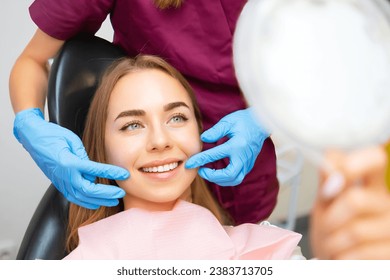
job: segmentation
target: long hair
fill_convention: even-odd
[[[126,75],[133,72],[151,69],[156,69],[166,73],[181,83],[187,92],[191,100],[198,126],[199,134],[202,132],[202,125],[201,114],[193,91],[191,87],[184,77],[174,68],[162,59],[154,56],[146,55],[139,55],[135,59],[129,58],[122,58],[112,64],[108,69],[104,75],[92,101],[87,117],[83,137],[83,141],[90,160],[103,163],[107,163],[105,152],[105,127],[106,123],[108,106],[111,93],[119,80]],[[90,224],[119,212],[123,210],[123,201],[121,201],[118,206],[112,207],[105,207],[103,206],[96,210],[90,210],[72,203],[70,205],[66,248],[70,253],[78,244],[78,228],[85,225]],[[222,224],[226,224],[230,223],[230,219],[227,214],[218,203],[212,195],[202,178],[197,175],[191,185],[192,202],[209,209]],[[97,178],[96,183],[116,185],[115,181],[110,180],[103,178]]]

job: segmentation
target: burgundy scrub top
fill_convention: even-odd
[[[160,56],[177,68],[188,80],[195,91],[203,117],[204,128],[208,129],[229,113],[246,108],[246,104],[235,77],[232,59],[232,42],[236,21],[246,0],[185,0],[180,8],[161,10],[155,7],[153,0],[36,0],[30,7],[30,15],[39,28],[52,37],[62,40],[66,40],[80,33],[96,33],[105,19],[109,14],[114,32],[113,42],[123,48],[131,57],[140,53]],[[230,214],[237,224],[248,222],[257,222],[267,218],[275,207],[279,186],[276,176],[276,159],[274,146],[271,140],[267,138],[253,168],[238,187],[221,187],[209,182],[209,186],[222,205]],[[208,165],[212,168],[218,169],[227,166],[228,159]],[[225,141],[224,139],[214,144],[205,144],[203,149],[208,149]]]

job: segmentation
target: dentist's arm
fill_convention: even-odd
[[[226,142],[218,146],[202,152],[191,157],[186,163],[186,168],[194,168],[225,158],[229,158],[230,162],[226,168],[218,170],[213,170],[209,168],[201,167],[198,174],[205,179],[221,186],[234,186],[240,184],[244,178],[252,169],[256,160],[262,148],[265,139],[269,137],[269,133],[258,123],[250,108],[231,113],[220,120],[215,126],[204,132],[201,136],[202,141],[209,143],[213,143],[226,136],[230,139]]]
[[[15,113],[31,108],[39,108],[43,111],[45,103],[47,87],[48,67],[48,60],[54,57],[62,46],[64,42],[53,38],[38,29],[26,47],[16,61],[10,75],[10,96],[12,105]]]
[[[48,79],[48,60],[57,54],[64,42],[51,37],[38,29],[31,40],[17,60],[11,72],[9,85],[10,89],[10,97],[14,111],[16,114],[14,124],[14,135],[29,153],[39,167],[55,186],[69,201],[88,208],[97,209],[100,205],[109,206],[117,205],[119,198],[124,196],[124,191],[117,187],[94,184],[95,177],[99,177],[117,180],[126,179],[129,175],[128,171],[118,167],[89,161],[83,145],[79,137],[72,132],[55,124],[45,121],[42,113],[45,105]]]

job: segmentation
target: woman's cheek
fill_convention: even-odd
[[[130,168],[130,164],[129,160],[132,156],[128,154],[131,152],[124,141],[120,141],[120,139],[115,139],[110,138],[106,143],[106,155],[107,163],[110,164],[122,167],[126,169]]]
[[[197,125],[190,127],[185,131],[181,131],[175,138],[176,138],[178,143],[182,148],[182,149],[189,157],[197,153],[201,152],[202,148],[202,143],[200,139],[200,136],[198,132]]]

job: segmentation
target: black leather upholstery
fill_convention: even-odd
[[[71,130],[81,137],[84,127],[84,123],[91,99],[96,89],[100,77],[109,64],[126,54],[123,51],[106,40],[92,36],[81,36],[66,42],[58,55],[54,60],[50,72],[48,90],[48,102],[49,120]],[[53,185],[50,185],[38,206],[30,222],[18,252],[17,259],[62,259],[65,255],[65,238],[69,203],[56,189]]]
[[[49,117],[50,121],[58,124],[71,130],[81,137],[84,126],[84,123],[91,99],[96,89],[98,81],[108,65],[117,59],[125,55],[123,51],[109,42],[101,38],[95,37],[80,37],[66,42],[62,50],[53,63],[49,77],[48,104]]]

